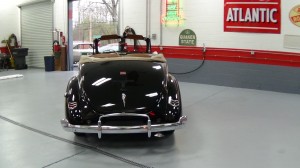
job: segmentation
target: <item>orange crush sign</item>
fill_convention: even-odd
[[[281,28],[281,15],[280,0],[224,0],[224,32],[242,32],[265,33],[269,33],[280,34]]]
[[[291,10],[289,14],[290,20],[293,24],[300,27],[300,5],[295,6],[292,10]]]

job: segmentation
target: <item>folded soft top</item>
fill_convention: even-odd
[[[163,55],[164,54],[155,54],[141,53],[137,53],[122,55],[117,54],[119,53],[106,53],[102,54],[96,54],[88,56],[81,56],[79,63],[98,62],[116,61],[127,60],[136,60],[154,62],[166,62],[166,60]]]

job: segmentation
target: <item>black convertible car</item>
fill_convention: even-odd
[[[102,134],[147,133],[149,137],[156,135],[172,134],[174,130],[180,128],[187,121],[187,117],[182,115],[182,108],[181,97],[178,82],[168,71],[166,60],[162,54],[151,53],[151,46],[150,39],[139,35],[127,35],[123,36],[113,35],[107,35],[94,40],[94,46],[97,46],[100,41],[118,41],[120,50],[118,51],[105,51],[101,54],[96,47],[93,55],[81,57],[79,64],[79,72],[77,76],[72,77],[68,83],[65,95],[65,119],[60,120],[62,127],[67,131],[73,132],[77,135],[81,135],[85,133],[97,133],[100,139]],[[143,47],[137,45],[139,41],[145,41]],[[129,51],[129,42],[134,43]]]

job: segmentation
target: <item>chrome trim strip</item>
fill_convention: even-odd
[[[71,132],[86,133],[97,133],[99,140],[102,136],[102,134],[118,134],[137,133],[147,133],[149,138],[151,137],[151,133],[154,132],[168,131],[175,130],[180,128],[185,124],[187,120],[187,116],[181,116],[178,122],[171,123],[157,124],[151,125],[151,121],[149,116],[145,114],[121,113],[113,113],[115,114],[111,114],[100,116],[98,121],[98,125],[76,125],[70,124],[68,120],[66,119],[62,119],[61,121],[61,125],[65,131]],[[107,117],[114,117],[116,116],[136,116],[143,117],[147,118],[147,124],[143,125],[133,126],[102,126],[101,123],[101,119]]]

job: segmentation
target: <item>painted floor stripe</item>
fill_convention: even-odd
[[[12,120],[0,115],[0,119],[1,119],[15,125],[26,129],[34,132],[51,138],[68,143],[74,145],[78,146],[95,151],[96,152],[115,159],[129,164],[137,167],[144,168],[154,168],[152,167],[135,162],[122,157],[116,155],[105,151],[97,147],[84,144],[83,144],[76,142],[63,138],[53,135],[48,133],[25,125],[18,122]]]

